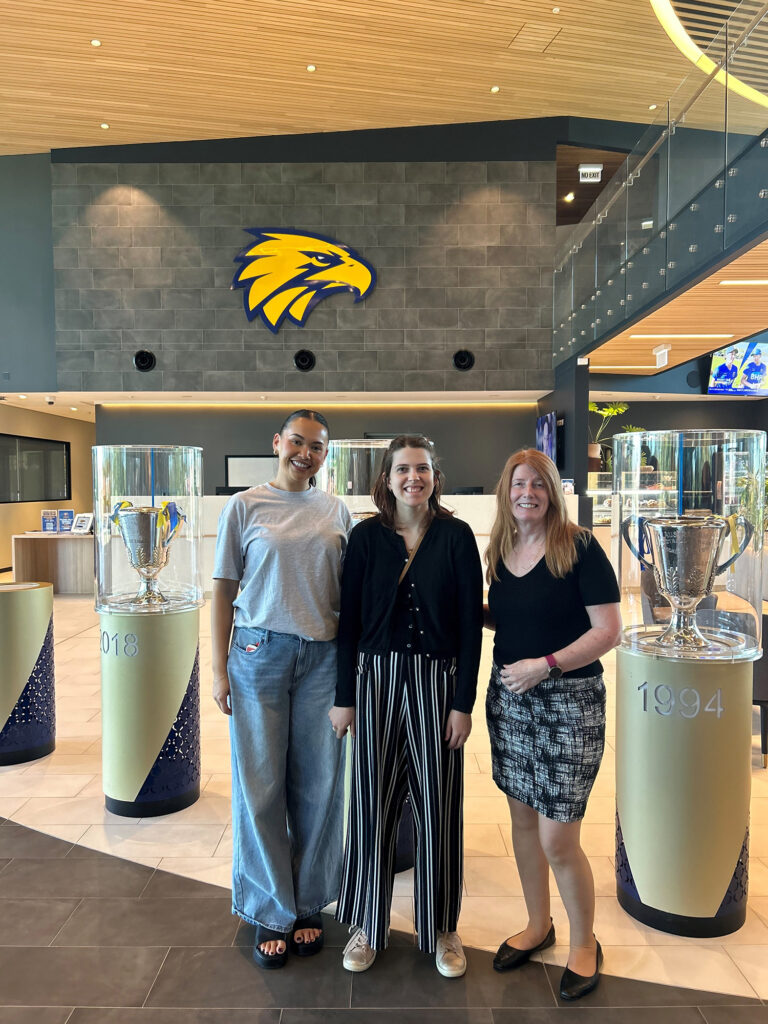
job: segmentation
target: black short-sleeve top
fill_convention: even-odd
[[[550,573],[543,557],[524,577],[515,577],[500,560],[497,569],[499,579],[491,582],[488,598],[490,612],[496,624],[494,660],[498,665],[510,664],[522,659],[543,657],[562,649],[575,641],[591,628],[591,624],[586,610],[588,606],[619,603],[620,595],[614,571],[606,555],[592,534],[587,534],[585,543],[577,538],[577,559],[572,570],[561,580]],[[601,674],[602,666],[599,660],[563,674],[567,677],[586,677]]]

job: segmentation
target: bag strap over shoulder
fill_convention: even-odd
[[[401,572],[398,581],[398,586],[400,585],[408,572],[411,565],[430,525],[429,522],[425,528],[419,536],[409,555],[408,559]]]

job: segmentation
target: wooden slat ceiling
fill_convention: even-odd
[[[691,68],[663,32],[647,0],[322,0],[69,0],[0,0],[0,153],[40,152],[53,148],[358,129],[568,115],[642,122],[649,119],[648,105],[663,102]]]
[[[671,344],[666,369],[764,330],[768,327],[768,239],[750,250],[593,351],[590,355],[590,372],[596,372],[651,376],[656,373],[653,348],[661,344]],[[722,280],[735,281],[763,281],[763,285],[721,285]],[[674,335],[726,335],[722,338],[679,338]],[[654,335],[654,338],[638,338],[634,335]]]
[[[672,5],[680,21],[694,43],[714,60],[719,61],[724,53],[726,41],[723,25],[728,20],[728,44],[732,46],[764,7],[762,0],[672,0]],[[740,49],[731,66],[732,72],[749,85],[763,92],[768,91],[768,21],[764,20],[751,35],[747,46]]]

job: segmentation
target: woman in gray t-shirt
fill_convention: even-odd
[[[274,481],[234,495],[221,514],[217,537],[212,606],[213,697],[222,712],[231,716],[233,855],[233,912],[257,927],[253,955],[258,966],[271,969],[285,965],[289,940],[293,953],[304,957],[319,952],[323,943],[320,910],[336,898],[340,882],[343,802],[341,753],[333,731],[327,728],[326,716],[334,702],[341,567],[352,520],[345,503],[313,486],[315,476],[328,454],[328,426],[321,413],[301,409],[289,416],[272,442],[279,466]]]

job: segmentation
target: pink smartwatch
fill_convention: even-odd
[[[545,659],[549,668],[548,673],[548,679],[557,679],[561,678],[563,674],[563,670],[558,664],[554,656],[550,654],[545,656]]]

